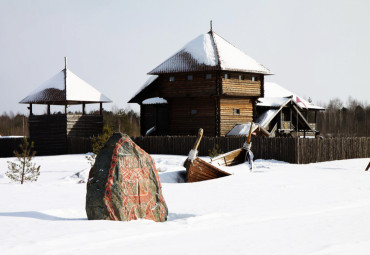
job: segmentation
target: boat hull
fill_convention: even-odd
[[[196,182],[214,179],[217,178],[228,176],[231,174],[224,171],[223,171],[199,158],[195,158],[192,162],[188,164],[187,169],[187,182]]]

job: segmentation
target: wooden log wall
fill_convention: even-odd
[[[34,143],[38,155],[52,155],[65,154],[76,150],[68,147],[69,143],[67,138],[71,137],[75,137],[79,138],[83,137],[87,138],[101,133],[103,128],[103,116],[99,115],[76,115],[55,114],[51,115],[33,115],[29,117],[29,124],[30,138]]]
[[[223,136],[225,135],[237,124],[245,123],[253,121],[253,104],[252,99],[240,98],[220,98],[220,135]],[[241,112],[238,114],[234,114],[234,109],[237,109]]]
[[[30,139],[33,141],[38,155],[52,155],[63,154],[67,153],[67,136],[66,132],[67,124],[67,119],[65,114],[55,114],[53,115],[33,115],[29,117],[29,127]]]
[[[103,129],[103,116],[101,115],[90,115],[72,114],[68,114],[67,117],[67,136],[70,137],[72,136],[77,137],[90,137],[95,136],[101,133]]]
[[[239,96],[260,97],[262,94],[261,77],[257,74],[234,73],[230,73],[230,79],[225,79],[225,77],[223,74],[222,78],[222,94],[225,95]],[[241,80],[239,80],[239,75],[240,75],[244,78]],[[255,81],[252,81],[252,77],[255,77]]]
[[[216,112],[215,108],[216,102],[214,98],[210,97],[202,97],[192,98],[189,97],[185,98],[168,99],[169,105],[169,135],[187,135],[196,133],[201,126],[204,130],[204,133],[210,136],[215,136],[216,116]],[[192,110],[196,110],[196,114],[192,114]]]
[[[141,105],[140,110],[140,115],[141,121],[140,125],[141,131],[141,135],[145,135],[146,131],[153,127],[156,123],[155,114],[155,105]]]
[[[212,75],[211,79],[206,79],[206,73],[188,73],[168,74],[159,76],[160,89],[160,93],[161,97],[167,98],[176,97],[192,97],[209,96],[216,95],[216,73],[208,72]],[[193,76],[193,80],[187,80],[188,74]],[[170,76],[174,76],[174,81],[169,81]]]
[[[14,155],[13,151],[19,149],[19,143],[20,145],[23,141],[23,138],[0,138],[0,157],[13,157]]]

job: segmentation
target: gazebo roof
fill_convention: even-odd
[[[67,68],[65,68],[40,86],[19,102],[25,104],[48,104],[57,105],[91,103],[107,103],[112,102],[109,98],[104,95],[99,91],[80,78],[75,74]]]
[[[231,44],[213,31],[201,35],[189,42],[181,49],[165,61],[150,72],[148,74],[157,74],[182,72],[205,71],[219,70],[247,72],[251,73],[272,74],[271,71],[255,60],[247,55],[242,51]]]

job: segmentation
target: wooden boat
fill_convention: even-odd
[[[211,164],[217,166],[231,166],[240,164],[245,162],[248,161],[250,166],[250,170],[252,170],[253,166],[253,154],[251,150],[251,136],[253,127],[253,123],[252,121],[250,128],[247,140],[243,147],[229,152],[218,156],[213,158],[211,158]]]
[[[195,182],[208,180],[223,177],[230,175],[231,174],[219,169],[215,166],[210,164],[196,156],[198,152],[197,150],[203,134],[203,129],[199,129],[196,141],[193,148],[189,153],[188,157],[184,163],[184,167],[186,168],[187,182]]]

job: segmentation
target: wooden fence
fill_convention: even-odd
[[[298,163],[303,164],[335,160],[358,158],[366,158],[370,157],[370,137],[364,138],[342,138],[320,139],[276,138],[252,137],[252,150],[256,159],[274,159],[292,163]],[[134,142],[146,151],[151,154],[187,155],[194,144],[195,137],[189,136],[154,136],[152,137],[133,137]],[[216,143],[223,152],[227,152],[241,147],[247,137],[239,136],[233,137],[203,137],[198,149],[200,157],[209,155],[209,149],[215,148]]]
[[[287,138],[274,138],[252,137],[252,150],[256,159],[274,159],[292,163],[298,163],[303,164],[335,160],[358,158],[370,158],[370,137],[364,138],[342,138],[320,139],[307,139]],[[195,136],[149,136],[147,137],[132,137],[133,141],[150,154],[187,155],[194,144]],[[209,150],[218,145],[223,152],[227,152],[241,147],[246,138],[242,136],[237,136],[233,137],[203,137],[198,149],[200,157],[209,155]],[[68,153],[73,154],[91,152],[91,139],[78,137],[74,138],[72,137],[68,139]],[[0,139],[0,157],[9,157],[13,156],[12,151],[17,148],[23,138],[9,138],[5,139]]]

